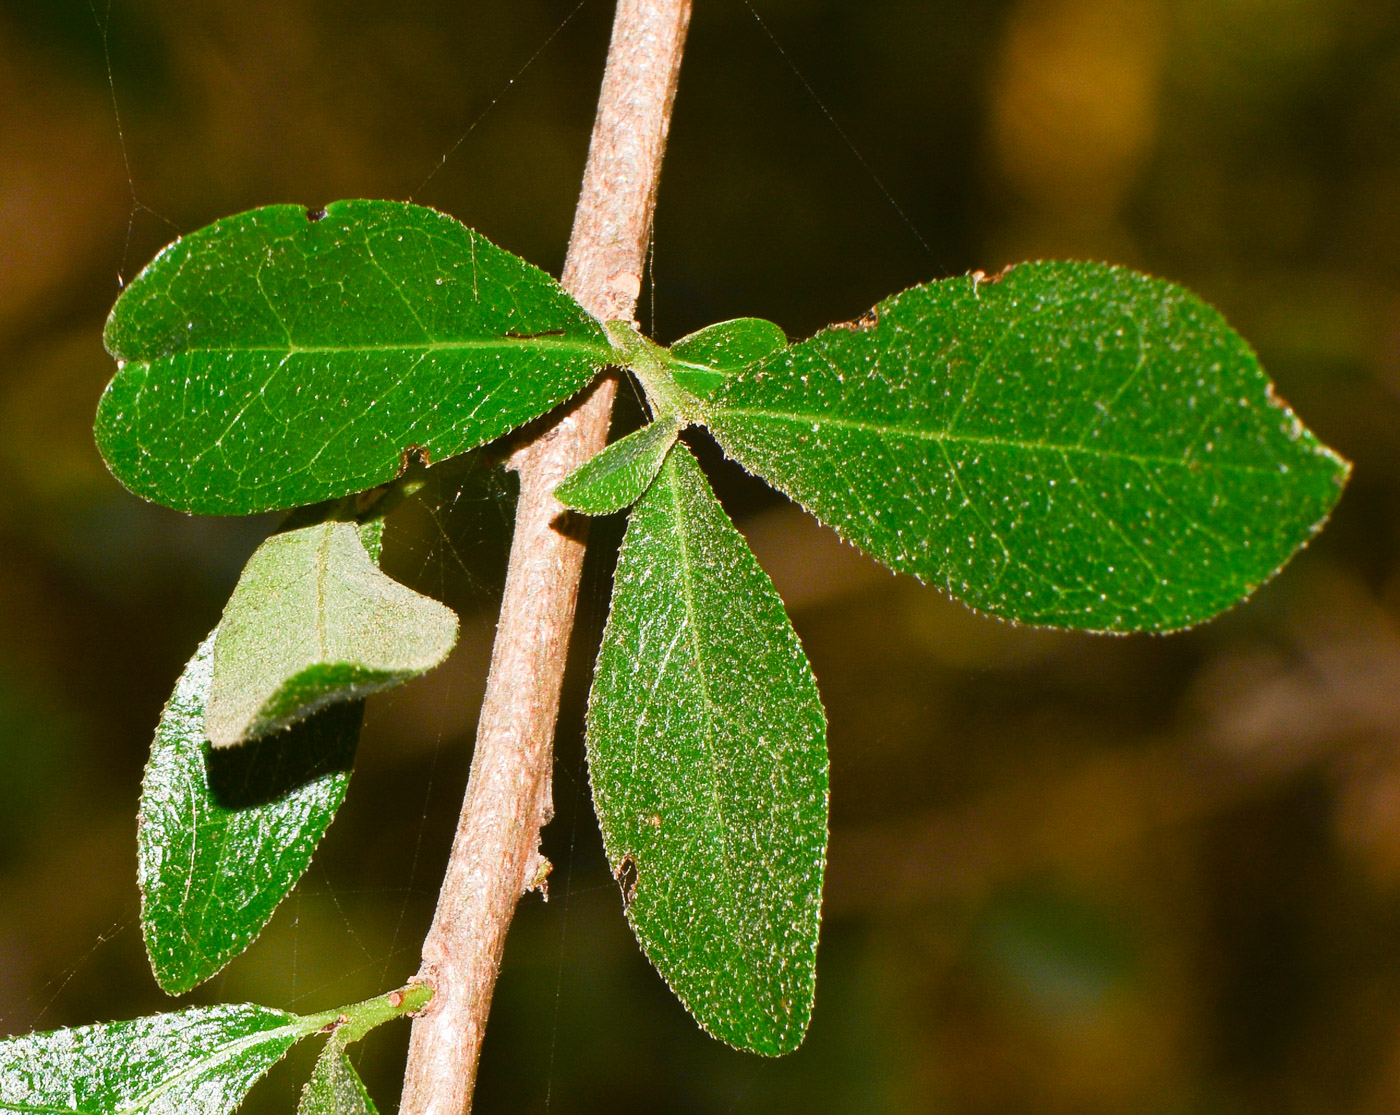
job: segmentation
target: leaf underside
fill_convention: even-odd
[[[400,684],[440,664],[457,640],[457,618],[449,608],[400,584],[380,571],[367,553],[355,523],[331,521],[271,535],[248,562],[220,621],[214,652],[214,671],[205,726],[209,740],[220,748],[280,731],[331,703],[356,699]]]
[[[213,749],[204,736],[205,707],[212,677],[214,635],[210,634],[186,667],[161,717],[142,784],[138,832],[138,869],[145,945],[158,983],[169,994],[182,994],[217,973],[256,938],[304,870],[345,796],[360,732],[363,701],[333,706],[278,736],[227,749]]]
[[[0,1111],[60,1115],[229,1115],[253,1085],[307,1030],[298,1017],[255,1005],[221,1005],[123,1022],[32,1034],[0,1043]]]
[[[378,1115],[377,1110],[357,1071],[347,1057],[344,1046],[332,1034],[318,1060],[312,1075],[304,1086],[296,1115]]]
[[[1317,440],[1276,397],[1252,350],[1213,309],[1174,285],[1120,268],[1088,263],[1038,263],[1019,266],[995,283],[960,277],[917,287],[881,303],[865,320],[824,331],[729,379],[710,402],[706,423],[729,455],[810,509],[819,519],[892,568],[937,584],[978,610],[1024,622],[1104,631],[1173,630],[1201,621],[1230,606],[1268,579],[1321,525],[1339,497],[1349,466]]]
[[[502,435],[579,391],[611,357],[604,330],[548,275],[442,214],[419,206],[383,201],[342,201],[313,220],[302,207],[278,204],[222,219],[171,244],[126,288],[108,320],[104,340],[120,367],[99,404],[96,440],[113,474],[136,494],[175,508],[203,513],[240,514],[295,507],[368,489],[395,478],[408,456],[449,457]]]
[[[798,1047],[810,1018],[827,828],[827,769],[824,716],[809,665],[776,592],[715,498],[699,466],[684,444],[675,445],[653,486],[632,510],[615,575],[612,606],[595,673],[588,714],[587,749],[594,799],[610,862],[629,899],[626,913],[648,958],[703,1027],[731,1045],[774,1056]]]

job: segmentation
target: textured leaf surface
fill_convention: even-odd
[[[343,1047],[332,1035],[318,1060],[312,1075],[303,1089],[296,1115],[377,1115],[377,1110],[359,1075],[349,1060]]]
[[[555,490],[555,496],[567,506],[589,515],[604,515],[623,509],[638,500],[655,477],[679,431],[679,423],[672,419],[659,419],[610,444],[565,479]]]
[[[827,767],[824,716],[807,659],[771,583],[716,500],[691,452],[681,443],[673,448],[656,482],[632,511],[615,576],[613,600],[590,698],[587,738],[590,776],[608,857],[627,897],[627,916],[650,960],[702,1026],[732,1045],[772,1055],[796,1049],[806,1030],[814,994],[815,961],[827,828]]]
[[[367,489],[395,477],[407,451],[442,459],[497,437],[579,391],[611,357],[605,333],[551,277],[433,209],[386,201],[346,201],[331,205],[318,220],[296,205],[270,206],[218,221],[168,246],[124,291],[108,322],[104,339],[120,368],[100,403],[95,434],[110,469],[133,492],[157,502],[195,512],[230,514],[294,507]]]
[[[782,329],[774,323],[760,318],[739,318],[709,326],[686,336],[670,346],[671,371],[678,384],[686,390],[702,398],[709,396],[732,374],[786,347],[787,339]]]
[[[276,732],[335,702],[358,699],[399,684],[441,663],[455,643],[458,626],[455,614],[445,606],[394,581],[378,569],[366,551],[355,523],[330,521],[269,536],[249,561],[219,623],[205,731],[217,748]]]
[[[1112,631],[1176,629],[1203,620],[1236,602],[1269,577],[1321,526],[1344,485],[1348,465],[1319,442],[1276,397],[1253,352],[1216,311],[1179,287],[1116,267],[1078,263],[1022,264],[997,282],[951,279],[911,289],[882,303],[863,321],[825,331],[728,380],[710,404],[710,427],[726,451],[890,567],[939,584],[979,610],[1030,623]]]
[[[138,830],[138,876],[142,897],[143,936],[157,981],[170,994],[181,994],[214,975],[254,940],[305,869],[345,795],[359,736],[363,702],[332,706],[281,735],[235,748],[214,750],[203,731],[215,636],[211,633],[187,665],[160,720],[143,781]]]
[[[308,1031],[308,1022],[293,1015],[253,1005],[222,1005],[122,1022],[33,1034],[0,1043],[0,1112],[99,1115],[224,1115],[234,1110],[253,1083]]]

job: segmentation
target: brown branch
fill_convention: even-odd
[[[413,1025],[401,1115],[458,1115],[469,1111],[480,1049],[509,923],[520,896],[540,883],[549,866],[539,852],[539,831],[552,815],[551,774],[554,729],[584,555],[586,522],[570,518],[551,493],[558,481],[604,446],[617,382],[608,377],[519,450],[511,460],[521,482],[506,585],[466,795],[432,926],[425,940],[420,976],[435,988],[434,999]],[[631,319],[640,287],[665,142],[691,6],[690,0],[619,0],[589,153],[563,276],[563,284],[599,320]]]

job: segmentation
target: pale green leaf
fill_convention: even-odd
[[[667,418],[650,423],[609,445],[576,470],[556,487],[554,495],[565,505],[588,515],[605,515],[622,509],[635,502],[652,482],[679,431],[679,421]]]
[[[359,698],[399,684],[439,664],[451,650],[457,635],[457,619],[450,609],[386,577],[371,560],[353,523],[331,521],[272,535],[250,559],[220,621],[214,651],[214,677],[209,697],[205,730],[215,747],[227,746],[277,731],[332,703]]]
[[[31,1034],[0,1043],[0,1111],[55,1115],[225,1115],[235,1110],[253,1083],[297,1041],[316,1028],[316,1024],[290,1014],[254,1005],[220,1005],[122,1022]]]
[[[582,388],[613,357],[605,333],[551,277],[439,212],[394,201],[343,201],[315,215],[298,206],[276,205],[222,219],[169,245],[123,292],[106,326],[106,345],[120,365],[99,406],[95,435],[107,464],[127,488],[149,499],[191,512],[231,514],[295,507],[364,490],[391,480],[415,457],[440,460],[490,440],[537,416]]]
[[[377,1110],[359,1075],[347,1057],[343,1044],[332,1034],[319,1058],[312,1075],[303,1088],[296,1115],[378,1115]]]
[[[938,584],[979,610],[1030,623],[1113,631],[1177,629],[1208,618],[1257,588],[1318,530],[1341,493],[1349,466],[1315,438],[1277,398],[1251,349],[1212,308],[1179,287],[1120,268],[1086,263],[1037,263],[1018,266],[996,282],[962,277],[911,289],[880,304],[866,319],[822,332],[730,378],[709,403],[707,423],[728,454],[794,498],[850,540],[893,568]]]
[[[656,481],[632,510],[616,571],[612,604],[588,707],[587,746],[594,800],[610,862],[627,898],[627,915],[649,959],[704,1028],[735,1046],[774,1056],[798,1047],[810,1018],[827,828],[825,721],[810,667],[773,586],[716,500],[691,452],[682,443],[674,446]]]

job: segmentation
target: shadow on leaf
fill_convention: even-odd
[[[349,772],[353,765],[365,702],[355,701],[330,707],[280,733],[241,745],[217,749],[206,743],[203,751],[210,793],[219,806],[228,809],[249,809],[282,799],[302,786],[332,774]]]

